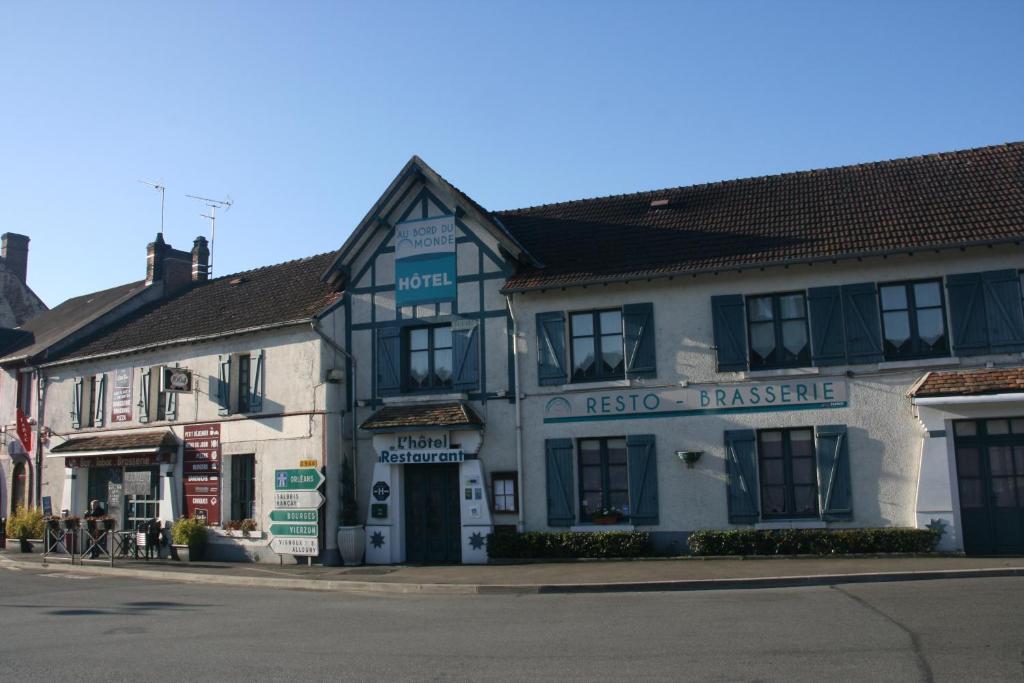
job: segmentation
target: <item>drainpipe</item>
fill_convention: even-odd
[[[357,432],[356,417],[356,405],[357,363],[355,357],[324,333],[320,325],[319,319],[315,318],[311,322],[311,328],[328,346],[345,356],[352,363],[352,374],[350,390],[351,400],[351,452],[353,472],[354,489],[353,494],[357,501],[358,481],[358,461],[356,455]]]
[[[515,394],[515,435],[518,485],[517,500],[518,513],[517,530],[521,532],[525,530],[524,515],[524,490],[525,486],[523,466],[522,423],[520,369],[518,342],[519,336],[518,323],[512,304],[512,294],[507,294],[506,298],[508,311],[513,325],[513,355]]]
[[[36,416],[35,445],[36,474],[35,485],[35,496],[34,505],[41,508],[41,495],[43,467],[41,438],[43,423],[44,398],[46,385],[46,380],[42,370],[37,368],[35,371],[37,376]]]

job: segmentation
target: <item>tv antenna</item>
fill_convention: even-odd
[[[161,216],[160,233],[164,233],[164,219],[165,193],[166,187],[161,184],[143,180],[138,180],[138,182],[148,185],[161,193]]]
[[[209,213],[201,213],[200,216],[210,220],[211,230],[211,236],[209,246],[210,253],[207,273],[208,277],[212,275],[213,269],[213,254],[216,230],[216,213],[218,208],[222,208],[226,212],[234,204],[229,195],[223,200],[219,200],[186,194],[185,196],[196,200],[204,202],[209,209]]]

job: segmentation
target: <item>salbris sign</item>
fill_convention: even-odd
[[[843,380],[821,379],[723,385],[697,385],[680,388],[659,388],[573,394],[552,397],[546,404],[544,422],[553,423],[720,414],[839,408],[848,407],[847,383]]]
[[[454,301],[456,297],[456,232],[454,215],[399,222],[395,227],[395,279],[396,285],[395,298],[397,306]]]

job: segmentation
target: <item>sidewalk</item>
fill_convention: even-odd
[[[100,575],[223,585],[376,593],[462,594],[507,593],[547,593],[724,589],[819,585],[840,583],[1004,576],[1024,576],[1024,557],[996,558],[928,557],[794,558],[692,558],[465,566],[383,566],[335,567],[201,562],[187,563],[160,560],[142,561],[118,561],[113,568],[103,564],[70,565],[67,560],[52,559],[45,565],[48,570],[80,572]],[[0,552],[0,569],[43,567],[41,555],[8,550]]]

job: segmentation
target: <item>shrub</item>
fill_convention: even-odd
[[[573,558],[621,558],[645,556],[651,553],[651,536],[645,532],[608,531],[604,532],[499,532],[490,534],[487,538],[488,557],[495,559],[550,559]]]
[[[8,537],[21,539],[36,538],[42,538],[44,531],[44,520],[42,510],[38,508],[27,508],[23,506],[19,506],[14,513],[7,520],[6,533]]]
[[[928,529],[894,528],[869,528],[865,529],[789,529],[767,530],[742,529],[738,530],[699,530],[690,535],[688,541],[691,552],[695,555],[791,555],[800,554],[823,555],[889,553],[932,553],[939,539],[939,533]]]
[[[172,525],[172,540],[174,544],[181,545],[196,546],[205,542],[207,531],[205,520],[194,518],[180,518]]]

